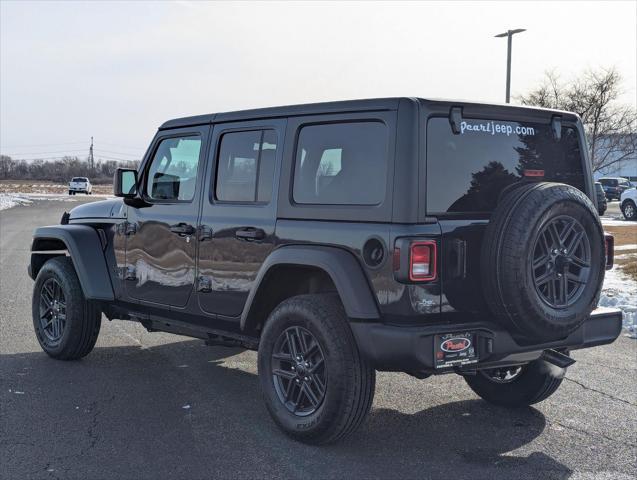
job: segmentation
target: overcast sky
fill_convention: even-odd
[[[616,66],[625,78],[623,101],[636,103],[637,2],[523,2],[365,3],[211,3],[184,1],[166,2],[37,2],[0,0],[0,152],[18,157],[56,157],[66,153],[84,156],[91,136],[95,137],[96,150],[101,158],[140,158],[158,125],[169,118],[195,114],[296,103],[383,96],[414,96],[504,102],[506,41],[492,36],[513,27],[529,30],[514,37],[512,94],[522,93],[536,85],[546,70],[554,69],[566,79],[588,67]]]

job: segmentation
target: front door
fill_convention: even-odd
[[[126,290],[128,295],[136,299],[157,304],[181,307],[186,305],[194,287],[197,241],[196,229],[200,203],[206,144],[210,127],[205,126],[163,131],[154,141],[151,155],[143,166],[140,182],[140,190],[147,205],[140,208],[129,207],[128,214],[126,249]]]
[[[276,199],[285,125],[285,120],[268,120],[257,122],[246,122],[215,125],[208,171],[206,178],[210,193],[203,198],[200,234],[198,295],[200,305],[203,311],[225,317],[236,317],[240,316],[259,269],[275,245]]]

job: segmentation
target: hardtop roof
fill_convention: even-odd
[[[507,104],[438,99],[427,99],[411,97],[392,97],[386,98],[362,99],[281,106],[206,114],[177,118],[166,121],[159,128],[159,130],[183,127],[235,121],[242,121],[259,119],[308,115],[316,115],[332,113],[351,113],[367,111],[386,111],[397,110],[400,102],[420,103],[424,105],[438,105],[484,107],[495,107],[516,110],[550,112],[576,118],[573,113],[550,109]]]

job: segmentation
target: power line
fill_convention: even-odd
[[[138,151],[142,148],[138,147],[131,147],[117,144],[108,142],[100,141],[100,144],[107,145],[113,147],[125,149],[129,149]]]
[[[62,160],[68,158],[76,159],[80,161],[83,159],[76,155],[65,155],[63,156],[42,157],[28,158],[16,158],[13,160],[20,161],[26,161],[26,162],[39,160],[44,161],[49,161]],[[96,153],[95,155],[98,160],[113,160],[125,162],[137,161],[141,160],[141,157],[133,158],[125,158],[103,155]]]
[[[38,152],[21,152],[7,153],[3,153],[3,155],[13,156],[36,155],[40,155],[61,154],[71,152],[85,152],[86,150],[84,147],[83,149],[71,150],[52,151]]]
[[[99,148],[96,148],[95,151],[103,152],[112,154],[129,156],[136,157],[142,156],[141,155],[130,153],[120,152],[107,150]]]
[[[85,141],[80,141],[82,142],[72,142],[64,143],[50,144],[28,145],[15,145],[11,146],[3,145],[4,148],[26,148],[47,147],[57,146],[68,145],[78,145],[82,144],[82,145],[86,143]]]
[[[75,149],[71,150],[50,151],[36,152],[22,152],[3,153],[1,154],[13,157],[31,155],[49,155],[70,153],[85,152],[85,149]],[[94,152],[98,153],[101,152],[118,155],[129,156],[134,158],[138,158],[142,156],[137,154],[121,152],[117,152],[108,150],[104,150],[99,148],[94,148]]]
[[[141,157],[135,158],[121,158],[109,156],[102,155],[98,154],[98,158],[101,159],[114,160],[130,162],[131,161],[136,161],[141,160]]]

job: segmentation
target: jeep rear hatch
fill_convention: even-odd
[[[529,121],[520,120],[520,109],[510,108],[512,115],[505,121],[508,108],[484,108],[483,118],[436,116],[427,119],[426,140],[426,215],[438,219],[442,232],[439,270],[441,285],[441,311],[443,318],[454,320],[458,314],[463,321],[488,320],[490,316],[483,296],[481,268],[481,255],[484,232],[490,217],[505,192],[520,182],[557,182],[569,184],[585,192],[592,187],[590,180],[586,180],[587,173],[578,130],[573,123],[552,122],[553,112],[546,112],[533,111]],[[495,115],[487,117],[492,111]]]
[[[426,200],[428,215],[439,216],[469,214],[487,214],[493,211],[502,192],[512,184],[523,181],[544,181],[566,183],[586,192],[585,173],[577,129],[570,126],[561,127],[561,134],[556,134],[552,123],[527,123],[495,120],[461,119],[455,134],[448,118],[436,117],[428,119],[427,130],[427,177]]]

